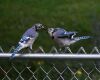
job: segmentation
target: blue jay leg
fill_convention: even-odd
[[[32,53],[32,49],[28,48],[29,53]]]
[[[63,48],[65,47],[60,47],[58,51],[61,55],[62,54],[64,50]]]
[[[32,46],[31,44],[28,48],[29,53],[32,53]]]
[[[69,46],[65,46],[67,47],[64,47],[64,53],[69,53],[68,49],[66,48]]]
[[[66,47],[60,47],[59,49],[59,53],[64,54],[64,53],[68,53],[68,49],[67,51]]]
[[[32,46],[31,44],[28,48],[28,52],[31,53],[32,53]],[[30,59],[26,60],[26,67],[27,67],[30,61],[28,60]],[[29,67],[30,67],[30,66],[29,65]]]
[[[58,52],[61,53],[62,52],[62,48],[59,48]]]

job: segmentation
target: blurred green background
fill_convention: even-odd
[[[81,41],[70,46],[72,50],[76,51],[80,48],[78,47],[84,46],[87,51],[91,51],[91,49],[95,46],[96,46],[100,47],[100,8],[100,0],[0,0],[0,44],[5,52],[8,52],[11,47],[16,45],[20,39],[23,33],[34,24],[39,22],[45,25],[47,26],[45,27],[60,27],[64,28],[69,31],[77,31],[78,33],[79,34],[76,36],[87,35],[94,36],[92,37],[94,38],[82,41]],[[42,31],[41,30],[40,35],[37,40],[33,46],[33,50],[38,48],[39,46],[43,46],[43,47],[45,51],[49,51],[53,45],[54,46],[58,47],[57,46],[48,35],[47,31]],[[5,62],[1,62],[1,64],[4,64],[5,68],[9,68],[9,63],[5,65]],[[33,63],[30,64],[32,64],[34,69],[37,68],[37,62]],[[20,66],[23,66],[21,62],[21,65],[18,64],[17,66],[21,68]],[[90,66],[86,68],[90,68],[92,66],[89,64]],[[99,74],[96,73],[96,78]],[[83,78],[79,79],[82,80],[83,80]],[[58,65],[57,65],[58,67],[60,66]],[[60,65],[62,66],[61,63]],[[45,63],[44,65],[46,65]]]
[[[47,26],[48,27],[60,27],[64,28],[69,31],[76,31],[78,32],[78,36],[84,35],[88,35],[93,36],[93,39],[86,40],[78,42],[71,46],[73,50],[75,50],[79,48],[80,46],[84,46],[87,50],[94,47],[94,46],[98,46],[99,48],[100,40],[100,32],[99,34],[100,28],[100,0],[0,0],[0,46],[2,46],[4,50],[5,51],[9,51],[9,50],[11,47],[16,45],[20,39],[23,33],[34,24],[39,22]],[[46,50],[51,50],[49,49],[53,46],[56,46],[47,33],[47,31],[41,31],[40,34],[39,38],[38,38],[33,47],[33,49],[35,49],[39,47],[41,45]]]

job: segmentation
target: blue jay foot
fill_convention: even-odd
[[[59,48],[61,49],[58,49],[59,54],[60,54],[64,53],[63,48]]]
[[[33,50],[29,48],[28,47],[28,52],[31,53],[33,52]]]
[[[67,47],[63,47],[61,48],[57,51],[61,54],[69,53],[70,51],[67,49],[65,48]]]

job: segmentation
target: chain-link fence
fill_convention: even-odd
[[[73,53],[69,47],[65,47],[67,48],[63,51],[65,52],[59,52],[54,46],[49,53],[45,53],[45,51],[40,47],[38,51],[36,51],[33,55],[32,53],[28,54],[24,54],[24,52],[22,55],[18,54],[15,55],[15,59],[10,60],[9,58],[11,55],[11,53],[9,53],[13,48],[7,53],[4,53],[3,49],[1,47],[0,50],[0,80],[100,80],[100,62],[99,64],[100,57],[100,53],[98,48],[96,47],[95,46],[89,54],[88,54],[82,46],[76,53]]]

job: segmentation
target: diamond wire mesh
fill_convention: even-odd
[[[0,80],[100,80],[100,62],[98,61],[90,60],[92,61],[86,60],[82,61],[76,60],[61,60],[57,61],[57,60],[52,61],[48,60],[50,61],[43,61],[45,60],[39,61],[35,61],[29,60],[21,61],[15,60],[17,61],[1,60],[0,63]],[[100,53],[98,48],[96,47],[94,47],[90,53],[91,54],[95,54],[95,53],[99,55]],[[87,53],[83,47],[79,47],[81,48],[76,52],[76,54],[80,53],[87,54]],[[59,54],[59,52],[55,47],[51,47],[53,48],[50,50],[50,54],[51,53]],[[73,54],[73,53],[69,47],[66,47],[64,51],[66,55],[68,53]],[[43,52],[45,55],[45,52],[42,47],[39,47],[39,49],[35,51],[38,55],[38,52]],[[0,46],[0,52],[3,53],[5,52],[3,50]],[[13,49],[15,48],[13,47],[12,47],[9,52]]]

